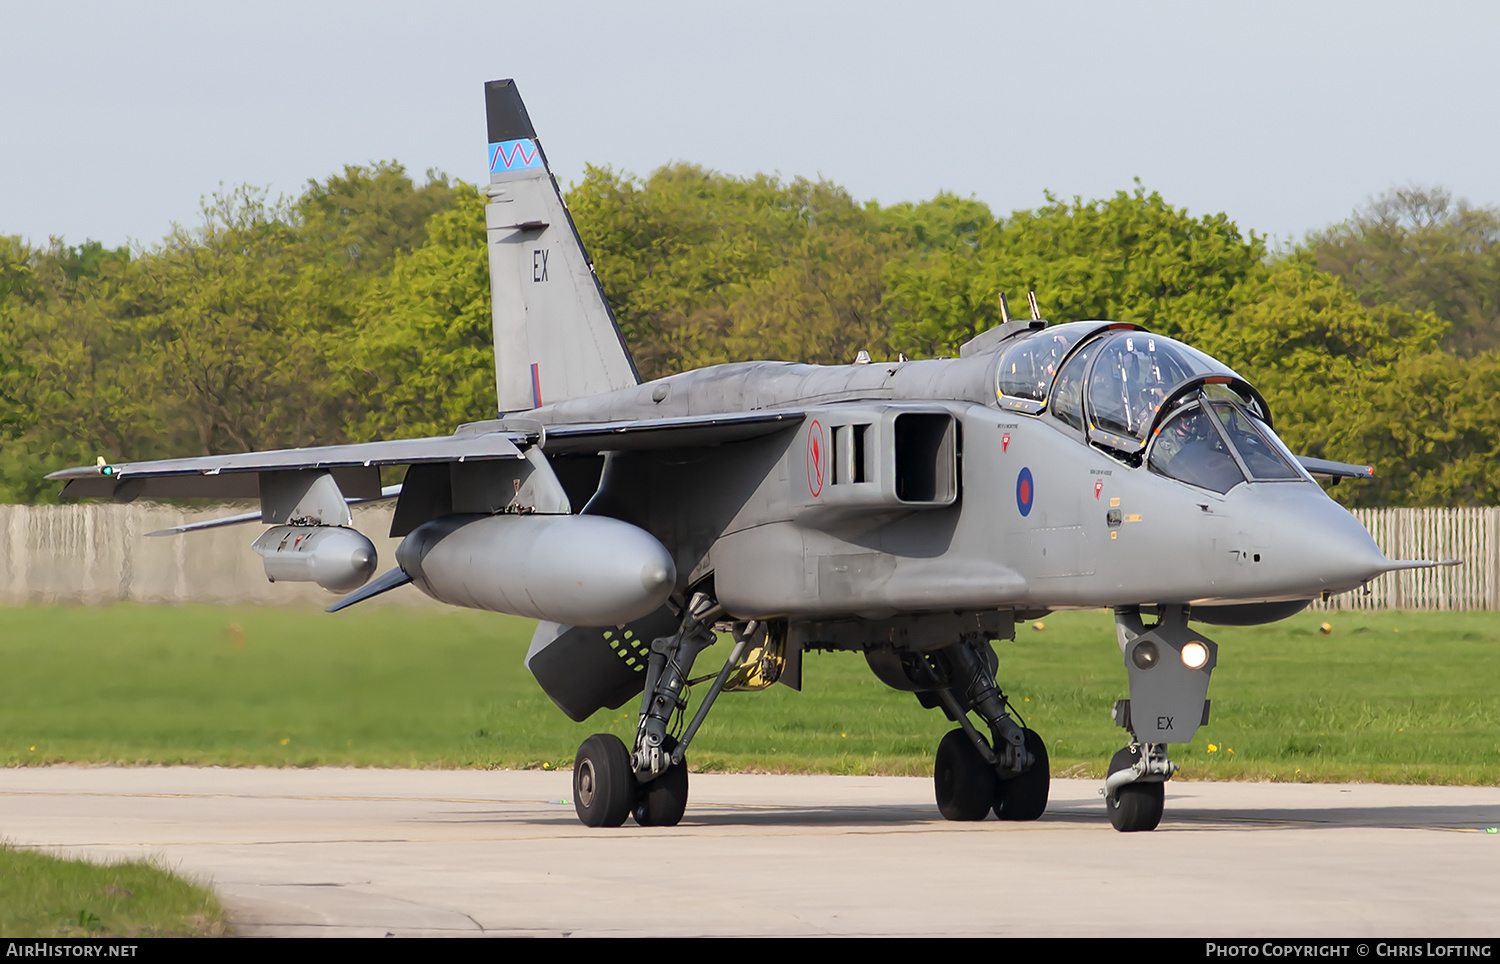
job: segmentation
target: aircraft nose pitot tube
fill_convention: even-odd
[[[272,582],[283,581],[315,582],[324,589],[339,593],[351,591],[365,584],[378,566],[376,549],[369,539],[354,529],[335,526],[276,526],[263,533],[251,546],[262,557],[267,578]]]
[[[421,591],[444,603],[578,626],[613,626],[631,622],[659,609],[676,583],[676,568],[670,552],[649,533],[631,524],[603,516],[496,515],[490,516],[458,515],[435,520],[413,530],[397,549],[397,562]]]

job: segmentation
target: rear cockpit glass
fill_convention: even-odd
[[[1088,412],[1091,425],[1103,431],[1144,441],[1157,412],[1173,387],[1196,375],[1231,372],[1227,368],[1210,357],[1173,340],[1143,332],[1118,332],[1107,339],[1098,350],[1098,360],[1089,373]]]
[[[1154,472],[1193,485],[1223,493],[1245,480],[1245,476],[1207,412],[1196,405],[1171,418],[1157,435],[1148,458],[1148,466]]]
[[[1083,348],[1069,360],[1058,376],[1049,411],[1057,418],[1076,429],[1084,431],[1083,390],[1084,377],[1090,361],[1096,352],[1096,342]]]
[[[997,378],[997,391],[1001,397],[1036,403],[1025,406],[1025,410],[1038,410],[1047,398],[1062,360],[1075,343],[1090,331],[1098,329],[1097,323],[1070,323],[1045,329],[1038,334],[1020,339],[1000,355]]]

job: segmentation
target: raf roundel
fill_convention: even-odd
[[[1023,467],[1018,476],[1016,486],[1016,499],[1018,510],[1023,517],[1028,516],[1032,508],[1034,497],[1034,484],[1032,474],[1029,467]]]

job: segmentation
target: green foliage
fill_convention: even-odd
[[[879,271],[888,249],[877,213],[856,204],[844,190],[828,182],[798,179],[787,184],[766,175],[745,179],[724,176],[688,164],[663,167],[643,181],[593,166],[568,195],[569,206],[643,377],[651,378],[718,362],[768,357],[819,363],[847,363],[859,349],[884,350],[877,308],[881,296]]]
[[[1500,354],[1493,350],[1462,359],[1437,351],[1404,357],[1368,396],[1369,414],[1357,424],[1357,449],[1382,466],[1382,474],[1369,490],[1351,492],[1361,506],[1398,505],[1427,506],[1500,504],[1500,400]]]
[[[96,242],[32,250],[9,238],[0,244],[0,498],[23,502],[55,498],[56,487],[41,480],[47,471],[104,457],[138,459],[344,441],[365,415],[366,403],[351,392],[347,375],[360,312],[370,288],[427,239],[429,220],[454,206],[457,191],[439,174],[416,188],[398,164],[354,167],[310,187],[295,203],[269,203],[262,192],[242,186],[204,204],[202,225],[193,230],[177,228],[159,245],[147,251],[107,250]]]
[[[0,354],[6,362],[0,374],[0,398],[7,411],[0,428],[0,498],[29,502],[54,494],[56,487],[41,478],[49,470],[94,459],[94,449],[120,451],[135,443],[148,444],[160,424],[129,402],[131,383],[139,378],[140,334],[120,318],[115,302],[121,279],[131,264],[127,251],[100,258],[55,242],[48,249],[29,251],[12,275],[23,279],[0,306]]]
[[[11,236],[0,236],[0,307],[5,306],[17,292],[26,293],[29,289],[33,270],[32,266],[33,252],[20,238]]]
[[[963,342],[1000,322],[997,297],[1002,292],[1019,305],[1026,291],[1035,290],[1043,316],[1057,322],[1099,318],[1139,323],[1164,334],[1191,340],[1203,332],[1222,327],[1240,299],[1240,285],[1257,280],[1263,272],[1264,245],[1256,236],[1245,238],[1223,214],[1194,219],[1138,185],[1133,193],[1119,192],[1109,200],[1065,203],[1049,196],[1049,205],[981,226],[971,236],[958,231],[948,235],[958,242],[892,262],[886,276],[893,345],[915,355],[953,355]]]
[[[1408,309],[1430,311],[1452,324],[1443,347],[1464,357],[1500,347],[1500,208],[1477,208],[1439,188],[1397,188],[1377,198],[1344,223],[1310,234],[1305,247],[1320,268],[1341,278],[1369,305],[1395,301]]]
[[[488,261],[484,227],[484,195],[467,185],[457,190],[453,205],[430,220],[426,242],[417,250],[397,257],[389,274],[370,285],[356,312],[356,337],[346,360],[350,397],[357,405],[348,431],[354,441],[447,434],[460,423],[494,416],[495,396]]]
[[[137,259],[120,292],[125,320],[142,336],[136,392],[139,404],[161,406],[165,423],[183,434],[169,440],[176,451],[221,452],[283,447],[311,439],[338,441],[342,435],[342,407],[334,396],[325,338],[337,345],[346,331],[341,303],[358,288],[348,283],[334,261],[310,257],[288,208],[267,205],[258,193],[243,188],[206,207],[204,225],[195,232],[176,231],[152,257]]]
[[[882,209],[872,201],[866,206],[888,230],[892,231],[901,246],[921,255],[942,251],[978,248],[982,231],[994,223],[995,218],[987,204],[972,198],[963,198],[947,192],[941,192],[931,200],[917,203],[901,202]]]
[[[310,256],[328,258],[346,268],[368,274],[383,274],[397,256],[417,250],[427,238],[430,218],[453,207],[459,190],[442,172],[428,170],[426,184],[416,187],[401,164],[386,160],[371,167],[345,166],[343,174],[330,176],[325,182],[311,181],[294,206],[300,236]]]

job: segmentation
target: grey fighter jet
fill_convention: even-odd
[[[56,473],[67,497],[257,497],[262,511],[217,522],[258,520],[271,526],[253,544],[273,580],[309,580],[346,595],[332,611],[408,584],[442,602],[538,619],[526,664],[548,695],[574,721],[638,699],[639,720],[630,742],[602,733],[582,743],[574,772],[576,813],[587,826],[674,825],[684,815],[689,785],[686,752],[721,691],[801,683],[802,654],[809,649],[860,651],[879,680],[942,712],[956,725],[937,745],[936,805],[949,820],[1036,820],[1048,802],[1047,745],[1013,717],[991,641],[1014,638],[1016,624],[1058,609],[1111,608],[1130,691],[1112,710],[1126,736],[1105,781],[1108,815],[1120,831],[1152,830],[1161,818],[1170,744],[1187,742],[1208,717],[1207,689],[1219,649],[1195,624],[1247,625],[1285,618],[1319,597],[1354,589],[1385,572],[1433,563],[1388,560],[1354,518],[1325,495],[1313,475],[1364,477],[1370,468],[1295,457],[1276,436],[1267,403],[1247,380],[1201,351],[1133,325],[1098,320],[1051,325],[1031,312],[972,339],[955,358],[823,366],[778,362],[726,364],[642,384],[512,81],[486,84],[489,169],[487,231],[492,283],[498,418],[460,426],[452,436],[79,468]],[[377,578],[374,545],[352,528],[348,502],[395,497],[396,566]],[[689,721],[685,687],[716,630],[732,633],[732,651]],[[381,488],[399,466],[401,485]]]

